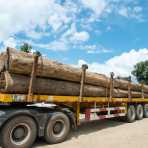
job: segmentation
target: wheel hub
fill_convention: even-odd
[[[13,138],[13,139],[18,140],[18,141],[23,139],[27,136],[27,132],[25,128],[23,127],[16,127],[13,132],[12,134]]]
[[[17,125],[11,130],[10,136],[12,143],[14,143],[16,145],[21,145],[26,142],[29,138],[31,133],[30,132],[31,129],[30,129],[28,125],[24,123],[21,123]]]
[[[62,133],[61,132],[63,129],[63,123],[58,121],[59,122],[56,122],[53,128],[53,132],[56,134]]]

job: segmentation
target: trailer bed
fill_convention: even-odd
[[[127,98],[111,98],[111,100],[107,97],[84,97],[80,100],[82,101],[79,100],[79,96],[56,96],[40,95],[33,95],[33,100],[32,98],[33,102],[39,103],[37,102],[50,102],[54,103],[59,102],[57,103],[68,102],[90,102],[107,103],[107,102],[114,103],[126,103],[130,102],[128,103],[135,102],[133,103],[138,102],[136,103],[140,102],[144,102],[144,103],[148,102],[148,98],[129,98],[131,99]],[[22,103],[20,102],[25,102],[27,97],[27,94],[6,94],[0,93],[0,102],[2,103],[6,103],[19,102]]]

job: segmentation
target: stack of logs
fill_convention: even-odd
[[[36,72],[36,78],[33,86],[33,90],[34,94],[51,95],[74,96],[79,96],[80,92],[80,85],[82,70],[68,65],[63,64],[44,58],[41,55],[38,60],[38,64]],[[28,90],[30,81],[30,77],[32,70],[34,59],[34,54],[30,53],[21,52],[11,48],[7,48],[6,52],[0,53],[0,93],[14,93],[21,94],[28,93]],[[83,96],[100,97],[110,97],[110,88],[112,82],[112,96],[115,97],[122,98],[126,97],[126,98],[130,96],[135,98],[139,98],[143,97],[148,98],[148,86],[140,84],[135,84],[128,81],[123,80],[119,79],[111,79],[104,75],[90,72],[86,72],[85,82]]]

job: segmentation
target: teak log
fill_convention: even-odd
[[[73,96],[79,96],[80,90],[80,84],[74,82],[58,80],[43,78],[36,78],[35,84],[33,90],[34,94],[51,95]],[[30,77],[16,74],[10,74],[9,72],[5,72],[1,74],[1,78],[0,81],[3,81],[3,86],[0,86],[1,90],[0,90],[1,92],[10,93],[14,93],[23,94],[28,92],[28,88],[30,79]],[[84,92],[83,96],[96,97],[104,97],[109,96],[109,90],[103,87],[88,85],[84,85]],[[113,97],[117,97],[121,98],[128,97],[128,91],[117,89],[113,89]],[[141,97],[141,93],[139,92],[132,92],[132,97]]]
[[[77,68],[64,64],[41,57],[40,56],[39,60],[37,72],[37,76],[40,77],[53,79],[70,81],[73,82],[77,82],[79,83],[81,79],[81,73],[82,73],[81,69]],[[32,70],[33,60],[33,54],[29,53],[21,52],[11,48],[7,48],[7,52],[5,54],[5,69],[6,69],[11,73],[30,76]],[[86,76],[85,83],[90,85],[99,86],[107,88],[109,88],[110,84],[110,78],[109,78],[104,75],[96,73],[88,72],[86,72]],[[114,88],[120,88],[118,89],[128,90],[128,83],[130,82],[123,80],[115,79],[114,82]],[[141,85],[139,84],[135,84],[131,83],[131,90],[133,91],[137,91],[141,92]],[[148,86],[144,85],[143,91],[148,93]],[[1,56],[0,58],[1,60]]]

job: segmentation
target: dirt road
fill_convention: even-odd
[[[85,124],[82,125],[78,130],[79,131],[72,131],[67,141],[64,142],[59,144],[52,145],[48,145],[43,141],[38,139],[34,147],[35,148],[92,148],[116,148],[114,147],[123,148],[148,148],[148,119],[142,119],[144,120],[133,122],[135,123],[125,123],[114,121],[105,120],[103,121],[97,121]]]

